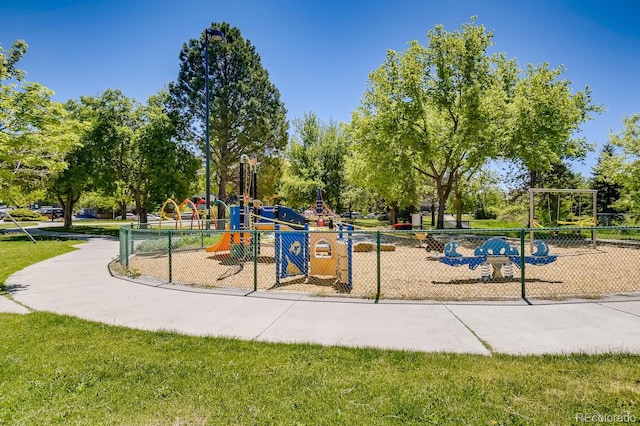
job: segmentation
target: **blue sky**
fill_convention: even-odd
[[[427,44],[426,33],[437,24],[443,24],[448,31],[453,31],[477,15],[477,23],[494,32],[495,50],[516,58],[521,65],[548,62],[553,68],[564,64],[575,91],[591,86],[594,103],[603,104],[607,111],[583,126],[582,135],[599,146],[606,141],[611,130],[619,131],[624,116],[640,112],[640,34],[640,1],[632,0],[447,0],[341,1],[285,0],[237,0],[225,2],[209,0],[0,0],[0,44],[7,49],[15,39],[24,39],[29,45],[29,51],[19,66],[28,72],[27,80],[40,82],[53,90],[58,101],[96,95],[108,88],[118,89],[142,102],[177,77],[179,52],[183,43],[198,36],[212,22],[230,22],[255,46],[273,82],[279,89],[291,120],[313,111],[323,120],[349,121],[365,90],[369,72],[382,65],[387,49],[404,50],[411,39]],[[585,165],[575,164],[576,170],[588,176],[598,154],[590,154]]]

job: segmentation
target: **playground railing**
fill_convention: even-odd
[[[301,230],[297,231],[257,230],[229,231],[222,223],[197,229],[140,229],[136,226],[120,228],[120,262],[130,277],[206,289],[231,289],[243,292],[303,293],[311,296],[361,298],[369,299],[457,301],[534,299],[555,300],[640,296],[640,227],[578,227],[505,229],[379,230]],[[487,251],[487,247],[499,247],[503,252]],[[498,238],[499,244],[490,244]]]

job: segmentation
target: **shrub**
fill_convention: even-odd
[[[198,234],[185,236],[174,235],[172,238],[172,242],[171,246],[172,250],[195,248],[207,246],[212,244],[218,241],[223,234],[219,233],[217,234],[202,236]],[[141,253],[157,252],[168,251],[168,234],[160,238],[149,239],[142,242],[136,246],[136,252]]]
[[[13,210],[8,213],[17,221],[47,221],[48,219],[47,217],[40,214],[39,212],[30,210],[25,208],[21,208]],[[9,221],[11,220],[7,215],[2,219],[5,221]]]
[[[474,218],[478,220],[489,219],[496,219],[497,217],[497,212],[494,208],[490,207],[486,208],[482,207],[478,207],[475,212],[474,214]]]

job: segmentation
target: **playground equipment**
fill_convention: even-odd
[[[168,205],[172,205],[175,213],[175,229],[183,229],[183,217],[185,206],[189,206],[191,209],[191,214],[189,218],[190,222],[190,229],[194,229],[194,223],[197,228],[202,230],[203,220],[200,216],[198,208],[201,205],[206,204],[204,199],[200,199],[195,202],[189,199],[186,199],[178,205],[173,199],[167,199],[163,204],[160,211],[158,227],[162,228],[162,221],[165,220],[165,209]],[[214,206],[223,205],[228,213],[229,209],[227,205],[221,200],[216,199],[211,206],[211,217],[216,219],[217,215]],[[216,226],[216,223],[214,220],[213,224],[214,230]]]
[[[353,250],[351,235],[352,228],[337,235],[333,233],[310,233],[304,217],[289,207],[281,206],[264,206],[257,198],[257,161],[243,154],[240,160],[240,190],[239,205],[229,207],[229,224],[220,240],[206,248],[207,252],[227,252],[240,263],[260,253],[260,234],[251,231],[274,231],[276,275],[276,285],[280,284],[282,278],[303,275],[308,279],[312,277],[333,277],[348,289],[352,289],[351,257]],[[323,217],[333,213],[323,204],[321,192],[319,189],[315,212]],[[241,267],[233,270],[241,271]],[[232,274],[224,274],[225,277]]]
[[[546,226],[563,226],[580,228],[597,226],[597,190],[583,189],[529,188],[529,222],[531,228],[538,228]],[[541,224],[536,219],[535,194],[547,194],[547,211],[540,211],[542,216],[546,216],[546,223]],[[581,194],[591,194],[591,203],[586,203],[583,210],[583,204],[580,198]],[[561,194],[569,194],[572,198],[566,203],[561,203]],[[593,246],[597,247],[596,231],[592,229],[591,234]],[[530,232],[530,245],[532,251],[534,244],[534,231]],[[578,197],[577,208],[574,204],[576,193]],[[591,209],[590,214],[586,214],[588,211],[589,204],[591,204]],[[551,194],[556,194],[555,200],[552,200]],[[555,210],[555,222],[553,218],[553,210]],[[562,220],[559,217],[564,216]]]
[[[160,211],[159,226],[161,229],[164,216],[165,209],[168,204],[173,205],[176,218],[175,221],[175,229],[182,229],[182,214],[185,206],[188,205],[192,208],[190,229],[194,229],[193,228],[195,218],[198,229],[201,229],[202,222],[201,222],[198,210],[198,205],[204,203],[204,200],[199,200],[197,205],[189,199],[185,199],[179,206],[173,199],[167,199],[163,204]]]
[[[305,226],[305,232],[289,231],[281,232],[278,225],[276,225],[275,242],[276,286],[281,285],[281,279],[301,275],[308,281],[310,277],[330,277],[336,280],[335,284],[342,284],[350,291],[353,285],[352,269],[353,257],[352,228],[348,226],[345,233],[341,228],[340,233],[322,233],[308,232],[308,226]]]
[[[223,232],[221,236],[219,241],[211,245],[206,247],[206,252],[211,252],[215,253],[220,252],[230,251],[231,247],[231,233],[227,232]]]
[[[532,221],[536,218],[535,194],[547,194],[547,207],[546,211],[538,209],[539,215],[545,217],[543,224],[547,226],[561,225],[576,226],[596,226],[597,222],[597,190],[581,189],[559,189],[537,188],[529,188],[530,200],[530,209],[529,216]],[[592,199],[591,202],[583,203],[581,194],[590,194]],[[569,194],[570,200],[563,200],[560,194]],[[590,213],[588,204],[592,204]],[[552,194],[557,196],[552,201]]]
[[[481,278],[484,282],[489,279],[513,278],[513,266],[520,268],[520,263],[523,258],[525,263],[536,265],[544,265],[557,261],[557,255],[549,255],[549,250],[547,244],[541,240],[534,241],[535,250],[528,256],[521,257],[517,248],[509,245],[503,238],[495,237],[487,240],[480,246],[475,249],[473,256],[464,256],[457,251],[459,245],[459,241],[452,241],[446,244],[444,248],[444,255],[438,259],[441,263],[451,266],[458,266],[467,265],[471,271],[481,266]]]
[[[257,175],[256,170],[257,162],[242,155],[240,165],[240,187],[242,191],[240,195],[240,205],[231,207],[230,220],[230,251],[237,256],[247,256],[248,254],[260,252],[260,241],[254,241],[254,235],[260,235],[250,232],[241,232],[248,230],[274,231],[276,275],[276,285],[280,285],[283,278],[304,275],[307,281],[311,277],[334,277],[337,283],[344,284],[349,291],[352,287],[352,262],[353,244],[351,240],[351,227],[340,233],[310,233],[304,217],[289,207],[281,206],[265,206],[257,200]],[[319,219],[330,218],[334,213],[323,203],[321,190],[319,190],[314,210]]]
[[[326,205],[322,197],[322,190],[318,187],[316,202],[307,210],[311,210],[314,214],[309,218],[316,222],[319,227],[327,226],[329,224],[333,225],[334,219],[340,217],[335,212],[331,210],[327,204]]]

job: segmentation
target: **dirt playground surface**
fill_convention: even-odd
[[[261,244],[259,257],[234,258],[228,253],[207,253],[204,249],[172,252],[172,282],[203,288],[227,288],[252,290],[254,286],[254,264],[257,270],[257,286],[259,290],[297,292],[318,296],[338,296],[362,298],[374,298],[377,291],[377,255],[376,251],[352,253],[352,289],[348,289],[334,276],[297,276],[285,278],[276,286],[276,269],[273,244]],[[595,248],[589,243],[568,246],[549,244],[549,253],[559,256],[555,262],[541,266],[525,265],[526,297],[547,299],[584,298],[598,298],[610,295],[640,295],[640,247],[632,245],[600,243]],[[439,254],[413,244],[397,245],[394,251],[380,252],[380,297],[387,299],[466,300],[508,300],[521,298],[520,269],[513,267],[514,278],[481,280],[481,267],[471,271],[467,266],[452,267],[438,261]],[[165,254],[138,254],[129,260],[129,270],[141,275],[169,281],[169,257]],[[473,245],[460,246],[459,253],[471,257]]]

